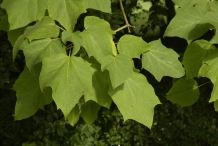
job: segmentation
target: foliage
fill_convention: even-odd
[[[45,9],[45,1],[32,1],[28,4],[31,9],[23,9],[24,1],[19,2],[15,0],[4,0],[2,6],[7,10],[1,9],[0,29],[8,32],[0,32],[1,71],[0,122],[0,145],[109,145],[197,145],[201,146],[217,144],[217,128],[218,118],[212,104],[213,100],[216,111],[218,106],[216,95],[216,67],[217,56],[216,49],[216,13],[217,1],[211,1],[182,1],[173,0],[180,7],[175,17],[166,29],[164,38],[147,43],[133,33],[127,34],[129,26],[125,23],[118,1],[112,3],[100,0],[94,2],[90,1],[74,1],[66,0],[53,3],[49,0]],[[150,19],[151,25],[166,25],[156,19],[158,14],[165,14],[166,9],[160,5],[160,0],[152,0],[152,4]],[[126,14],[131,14],[132,7],[136,5],[135,1],[123,1]],[[188,42],[187,47],[174,36],[180,36]],[[64,12],[56,11],[59,6],[64,7]],[[18,18],[23,19],[22,23],[12,22]],[[209,39],[204,36],[209,32],[213,32]],[[11,88],[16,89],[17,101]],[[25,15],[25,10],[30,11],[30,17]],[[183,63],[186,73],[184,78],[178,79],[184,75]],[[34,15],[38,7],[39,15]],[[197,16],[193,20],[189,14]],[[81,9],[77,10],[74,5],[78,5]],[[28,118],[21,121],[14,121],[14,117],[17,120]],[[36,2],[41,4],[35,8]],[[13,54],[14,64],[11,58],[11,54]],[[179,33],[176,28],[184,31]],[[7,39],[13,46],[13,51]],[[76,14],[71,17],[72,11]],[[124,25],[126,29],[120,29]],[[183,29],[185,25],[189,29]],[[212,90],[212,97],[209,96]],[[84,118],[83,122],[79,117]],[[23,61],[25,55],[25,64]],[[161,102],[162,104],[154,106]],[[172,103],[180,104],[180,106]]]
[[[182,63],[178,60],[179,55],[173,50],[165,47],[162,43],[160,39],[147,43],[140,38],[133,35],[124,34],[120,38],[115,34],[125,28],[130,32],[131,26],[128,21],[123,6],[122,1],[120,1],[121,10],[123,14],[125,25],[115,30],[111,30],[110,23],[92,12],[94,10],[102,11],[106,18],[113,14],[111,2],[108,0],[98,0],[93,2],[88,0],[78,1],[67,0],[54,2],[48,0],[28,1],[4,0],[0,6],[7,12],[1,18],[0,27],[4,30],[8,32],[8,38],[13,46],[13,59],[15,59],[19,50],[22,50],[25,56],[26,66],[12,88],[16,91],[17,100],[15,108],[15,120],[20,120],[31,116],[46,105],[54,101],[57,106],[63,113],[66,118],[74,125],[80,116],[90,125],[94,122],[96,116],[101,106],[109,108],[112,101],[115,103],[125,120],[132,119],[150,128],[152,127],[154,111],[154,107],[160,102],[151,84],[147,81],[146,77],[137,70],[132,62],[132,58],[140,58],[142,67],[148,71],[159,81],[165,76],[176,78],[180,78],[167,93],[167,98],[173,102],[184,106],[188,106],[196,102],[200,94],[195,77],[206,77],[210,79],[214,86],[211,96],[210,102],[215,102],[215,110],[218,110],[217,103],[218,102],[216,94],[217,90],[216,73],[217,56],[215,46],[217,39],[216,29],[218,23],[216,20],[218,1],[194,1],[194,3],[173,1],[181,7],[177,11],[176,15],[169,24],[164,32],[164,36],[168,37],[177,36],[184,39],[188,42],[188,47],[184,54],[184,58]],[[195,47],[194,43],[202,43],[201,40],[196,40],[209,30],[208,29],[215,31],[213,38],[208,41],[203,41],[204,45],[200,44],[198,52],[202,53],[195,60],[191,59],[193,54],[191,50]],[[83,19],[83,27],[77,27],[77,23]],[[98,80],[96,74],[106,80],[104,81]],[[205,49],[206,55],[199,50]],[[182,78],[185,74],[186,70],[186,79]],[[213,53],[207,51],[208,47]],[[156,5],[155,0],[151,4]],[[90,10],[89,15],[85,14]],[[62,7],[61,11],[57,7]],[[191,99],[187,100],[188,95]],[[178,94],[182,96],[174,96]]]

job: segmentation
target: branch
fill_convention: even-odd
[[[126,16],[122,2],[122,0],[119,0],[120,5],[123,16],[125,21],[126,25],[123,26],[114,31],[115,33],[127,27],[128,28],[128,32],[131,33],[130,27],[135,27],[130,25]]]

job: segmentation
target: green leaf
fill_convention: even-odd
[[[23,27],[32,22],[35,21],[39,20],[44,17],[46,9],[47,9],[47,0],[8,0],[4,0],[1,6],[6,9],[8,16],[8,20],[10,24],[10,30],[16,29],[22,27]]]
[[[30,117],[31,116],[37,112],[39,108],[43,109],[43,106],[50,103],[52,100],[51,94],[51,90],[50,88],[46,88],[43,93],[41,91],[39,85],[39,77],[40,67],[38,64],[36,67],[36,74],[32,74],[28,69],[26,66],[24,70],[16,81],[13,87],[13,88],[16,92],[17,100],[15,108],[15,120],[19,120]]]
[[[82,35],[80,31],[75,31],[77,32],[72,33],[68,31],[63,31],[62,34],[61,39],[62,37],[62,41],[63,41],[65,45],[67,41],[72,42],[73,42],[74,45],[72,53],[74,55],[76,55],[80,49],[80,48],[82,45],[83,40],[82,39]]]
[[[151,46],[148,44],[140,37],[135,36],[131,35],[125,35],[121,37],[117,45],[118,46],[118,50],[120,54],[123,54],[129,56],[131,58],[140,58],[140,55],[144,52],[145,52],[150,49]]]
[[[183,68],[182,65],[178,59],[179,56],[174,50],[166,48],[167,47],[163,46],[160,40],[156,40],[149,43],[151,46],[150,50],[142,54],[142,67],[147,70],[154,75],[155,78],[159,81],[161,80],[163,76],[170,76],[175,78],[179,78],[183,76],[185,73]]]
[[[197,4],[201,3],[205,3],[208,1],[206,0],[172,0],[177,6],[178,4],[178,6],[183,8],[183,7],[187,8],[185,7],[192,7],[196,5]]]
[[[98,112],[100,109],[102,107],[95,102],[93,101],[89,101],[85,103],[82,108],[81,116],[85,121],[88,125],[90,125],[96,120],[98,115]]]
[[[86,11],[83,0],[56,0],[55,2],[52,0],[48,0],[48,8],[49,16],[53,18],[53,19],[58,21],[65,29],[72,32],[76,23],[77,23],[77,20],[80,15],[81,14],[86,12]]]
[[[53,19],[47,16],[44,17],[44,18],[35,24],[35,25],[28,28],[28,29],[32,30],[30,31],[32,32],[25,36],[29,39],[30,42],[35,39],[39,39],[53,37],[58,37],[59,33],[59,29],[56,25]]]
[[[25,57],[27,67],[31,70],[29,71],[33,71],[33,66],[39,62],[41,62],[43,58],[51,56],[55,54],[60,54],[58,53],[66,54],[66,53],[65,49],[60,40],[56,39],[52,39],[49,38],[45,39],[34,41],[32,42],[23,49]]]
[[[126,79],[132,76],[133,72],[133,67],[131,59],[127,56],[125,55],[119,54],[115,57],[111,56],[107,56],[102,62],[101,66],[101,70],[104,71],[106,68],[109,71],[112,87],[115,88],[122,84]]]
[[[108,72],[108,71],[101,72],[101,68],[100,64],[96,61],[91,60],[91,68],[93,76],[92,77],[92,83],[93,87],[92,88],[92,92],[89,93],[84,95],[85,101],[86,103],[89,99],[90,100],[94,101],[100,105],[109,109],[111,104],[112,100],[108,93],[108,90],[111,84],[110,79]]]
[[[80,116],[80,112],[78,104],[75,105],[75,106],[70,112],[67,117],[68,122],[73,126],[78,122]]]
[[[218,101],[217,99],[214,103],[215,112],[216,110],[218,113]]]
[[[20,28],[13,30],[8,31],[8,39],[11,43],[13,47],[15,44],[15,43],[19,37],[23,34],[25,29],[27,28],[24,27],[22,28]]]
[[[218,52],[214,45],[213,45],[207,41],[203,40],[198,40],[190,44],[189,45],[186,50],[183,57],[183,61],[182,62],[186,71],[186,74],[187,78],[193,78],[198,76],[199,69],[200,69],[203,63],[203,61],[208,55],[213,54],[217,52]]]
[[[201,36],[206,32],[208,31],[209,26],[208,22],[204,22],[203,19],[203,18],[205,14],[202,10],[201,8],[195,7],[189,7],[184,9],[182,8],[178,9],[177,12],[176,16],[172,19],[165,32],[164,36],[173,36],[171,37],[177,36],[186,39],[188,42],[189,43],[193,40]]]
[[[167,95],[167,99],[174,103],[178,104],[184,107],[185,106],[189,106],[195,103],[198,99],[200,95],[200,94],[197,82],[193,79],[188,80],[184,78],[180,79],[174,83],[172,88],[168,91]]]
[[[149,128],[151,128],[153,120],[154,112],[154,108],[157,104],[161,104],[158,98],[155,94],[153,87],[149,84],[146,78],[146,77],[141,74],[136,73],[132,73],[134,74],[129,78],[121,85],[115,89],[114,90],[110,89],[109,94],[111,95],[112,99],[117,106],[119,110],[123,116],[125,121],[128,119],[132,119],[148,127]]]
[[[117,54],[115,44],[114,44],[112,36],[113,32],[110,28],[110,26],[108,22],[104,20],[97,17],[91,16],[87,16],[84,21],[85,29],[82,33],[83,41],[83,46],[86,50],[89,56],[94,56],[97,61],[101,63],[102,59],[109,55],[113,55],[116,56]]]
[[[111,13],[111,1],[109,0],[84,0],[84,1],[86,8],[89,8],[99,10],[103,12],[110,13]]]
[[[14,60],[17,54],[18,50],[21,50],[25,48],[28,44],[26,38],[29,38],[30,42],[31,41],[34,39],[38,39],[50,37],[57,37],[59,34],[59,30],[55,25],[53,20],[49,17],[44,17],[41,21],[37,22],[34,26],[27,27],[23,35],[19,36],[19,37],[15,43],[14,45],[13,52],[13,58]]]
[[[0,30],[7,31],[9,30],[9,24],[8,19],[8,15],[3,15],[5,16],[1,16],[0,19],[1,17],[0,21],[1,19],[0,24]]]
[[[218,55],[217,53],[213,54],[212,54],[206,58],[205,57],[204,63],[201,68],[200,67],[199,73],[198,75],[202,77],[206,77],[209,78],[214,85],[209,102],[212,102],[218,100],[218,96],[217,98],[218,92],[218,71],[217,73],[218,67],[218,59],[217,55]]]
[[[84,94],[91,92],[92,86],[92,73],[90,69],[90,64],[85,61],[82,58],[73,56],[70,57],[63,54],[58,54],[50,57],[44,58],[42,62],[43,66],[42,65],[42,70],[40,74],[40,85],[41,89],[43,89],[48,86],[52,87],[53,94],[52,92],[52,96],[58,108],[60,108],[66,117],[70,112],[73,107],[77,104],[81,96]]]

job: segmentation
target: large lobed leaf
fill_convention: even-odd
[[[103,11],[101,12],[111,13],[111,1],[109,0],[84,0],[84,1],[86,8],[91,8],[93,9]]]
[[[81,96],[84,94],[91,92],[92,88],[92,73],[90,68],[90,64],[83,60],[82,58],[73,56],[70,57],[66,55],[62,54],[59,54],[43,59],[42,64],[43,62],[42,70],[40,74],[40,86],[42,90],[49,85],[52,89],[52,96],[58,108],[60,108],[66,117],[70,112],[73,107],[77,104]]]
[[[133,75],[127,79],[124,83],[113,90],[112,88],[110,89],[109,94],[111,95],[112,99],[117,106],[119,110],[123,116],[125,121],[128,119],[132,119],[138,122],[143,124],[149,128],[151,128],[153,120],[154,112],[154,108],[157,104],[161,104],[158,98],[155,94],[153,87],[149,84],[146,78],[141,74],[137,73],[133,73]]]
[[[178,59],[179,55],[174,51],[171,49],[169,49],[162,45],[161,41],[160,40],[156,40],[149,43],[151,46],[150,50],[142,54],[142,67],[147,70],[154,75],[155,78],[159,81],[161,80],[163,76],[170,76],[175,78],[179,78],[183,76],[185,73],[183,68],[182,65]]]

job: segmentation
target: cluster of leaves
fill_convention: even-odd
[[[110,24],[106,21],[95,16],[85,15],[83,25],[80,29],[75,27],[79,21],[81,15],[92,9],[107,13],[111,13],[111,0],[84,0],[76,1],[66,0],[54,2],[50,0],[40,1],[31,0],[28,3],[24,0],[3,0],[1,7],[6,10],[7,14],[1,17],[0,28],[8,32],[8,38],[13,46],[13,59],[15,59],[19,50],[23,51],[25,56],[26,66],[12,88],[16,91],[17,99],[15,110],[15,119],[20,120],[31,116],[46,105],[54,101],[57,106],[72,125],[75,125],[81,116],[90,126],[96,118],[101,106],[109,109],[112,102],[114,102],[123,116],[125,121],[128,119],[132,119],[151,128],[153,120],[154,108],[160,102],[151,85],[143,75],[134,66],[132,59],[139,58],[142,64],[142,68],[150,72],[158,82],[165,76],[176,78],[186,77],[175,82],[167,94],[167,99],[183,106],[190,106],[198,100],[200,93],[195,77],[208,77],[214,85],[210,102],[215,102],[215,109],[218,110],[218,101],[216,95],[217,90],[216,73],[217,50],[214,44],[218,43],[216,31],[217,23],[216,19],[218,2],[204,0],[191,2],[187,0],[182,1],[174,0],[177,5],[181,7],[177,12],[176,16],[170,23],[165,32],[164,36],[172,37],[177,36],[186,39],[189,44],[184,54],[182,64],[178,59],[179,55],[174,50],[166,48],[162,43],[160,39],[147,43],[142,38],[126,34],[114,42],[113,37],[116,31],[111,30]],[[214,36],[210,41],[202,40],[196,40],[209,30],[207,29],[212,29],[216,32]]]

